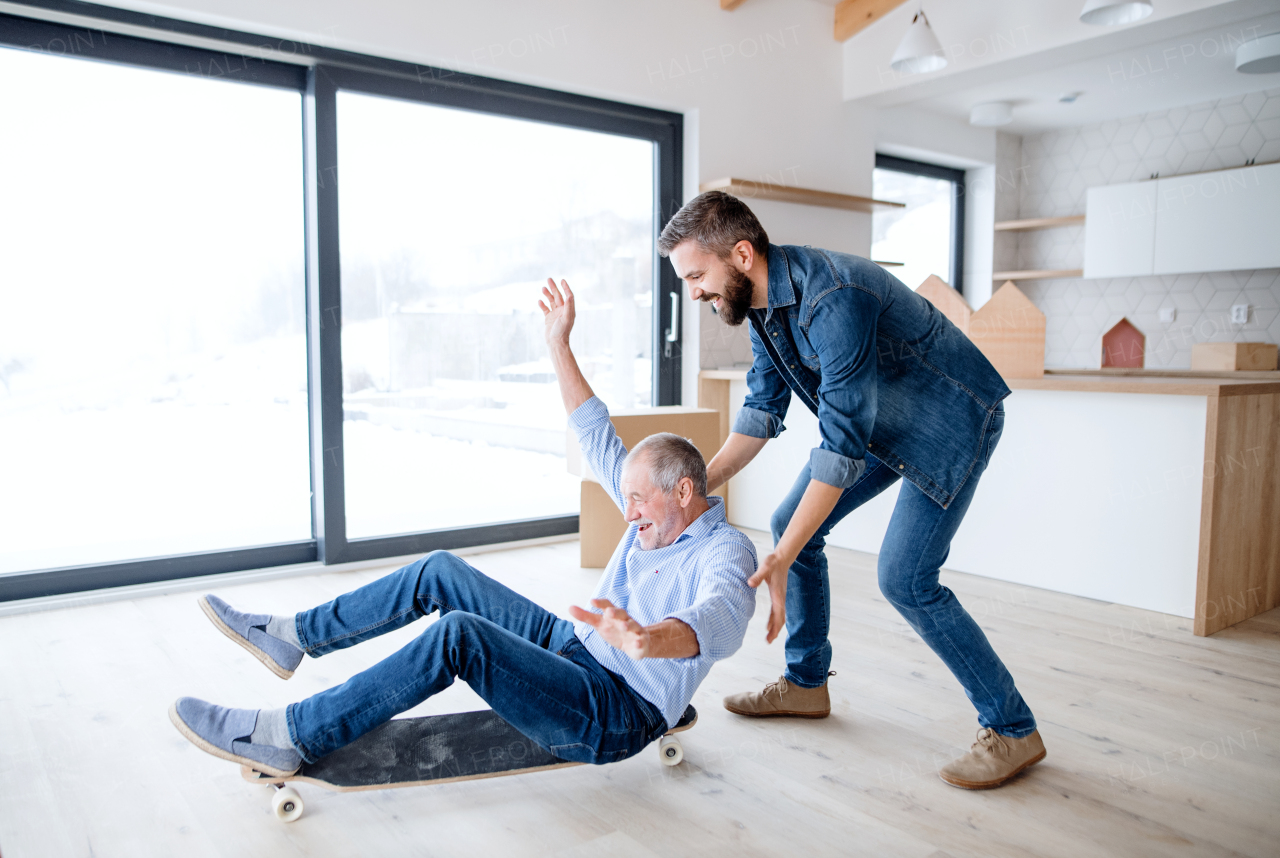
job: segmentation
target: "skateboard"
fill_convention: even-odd
[[[310,783],[337,792],[394,788],[454,782],[526,773],[582,765],[555,757],[490,710],[477,711],[388,721],[346,746],[312,763],[304,763],[296,773],[283,778],[262,773],[248,766],[241,766],[242,777],[251,782],[274,787],[272,806],[277,819],[288,823],[300,818],[305,808],[301,796],[288,782]],[[678,723],[657,742],[661,762],[669,767],[680,764],[684,751],[676,734],[692,728],[699,717],[693,706],[689,705]]]

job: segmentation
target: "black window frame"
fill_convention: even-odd
[[[918,161],[880,153],[875,154],[875,168],[945,180],[952,183],[951,241],[952,249],[950,261],[949,283],[959,294],[964,295],[965,186],[966,178],[965,170]]]
[[[657,251],[657,234],[682,203],[683,118],[681,114],[507,81],[109,7],[66,0],[34,0],[22,3],[32,15],[0,13],[0,46],[295,90],[302,95],[309,421],[312,503],[312,539],[297,542],[1,574],[0,602],[318,561],[328,565],[578,532],[578,515],[564,515],[350,540],[346,533],[344,482],[336,95],[340,89],[650,140],[654,144],[654,291],[652,337],[654,405],[681,403],[682,338],[678,315],[672,319],[671,293],[680,301],[681,287],[671,266],[662,264]]]

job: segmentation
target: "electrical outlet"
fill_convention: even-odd
[[[1249,313],[1249,305],[1245,304],[1239,304],[1231,306],[1231,324],[1247,324]]]
[[[1159,309],[1159,320],[1164,323],[1169,323],[1175,321],[1176,317],[1176,308],[1169,307]]]

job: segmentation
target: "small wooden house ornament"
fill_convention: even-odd
[[[1006,281],[983,306],[973,312],[969,322],[969,336],[1004,378],[1043,378],[1046,329],[1045,316],[1012,281]]]
[[[1145,347],[1145,336],[1126,318],[1122,319],[1102,336],[1102,354],[1101,367],[1106,368],[1140,368],[1144,367]]]
[[[963,332],[968,334],[973,310],[961,294],[936,275],[930,275],[915,291],[927,299],[930,303]]]

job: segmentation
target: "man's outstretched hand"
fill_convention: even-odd
[[[779,557],[776,551],[765,556],[761,561],[759,568],[748,580],[748,585],[755,589],[763,583],[767,583],[771,602],[766,634],[766,642],[771,643],[786,625],[786,597],[790,562]]]
[[[541,290],[544,298],[538,302],[544,316],[545,329],[544,333],[548,346],[553,348],[559,345],[567,347],[575,318],[574,296],[567,282],[562,278],[559,289],[552,278],[548,278],[547,285]]]
[[[614,606],[608,599],[591,599],[592,605],[603,610],[603,614],[598,614],[585,610],[575,605],[570,607],[570,612],[574,619],[592,626],[606,642],[635,660],[640,660],[649,654],[651,639],[649,631],[629,616],[625,610]]]

